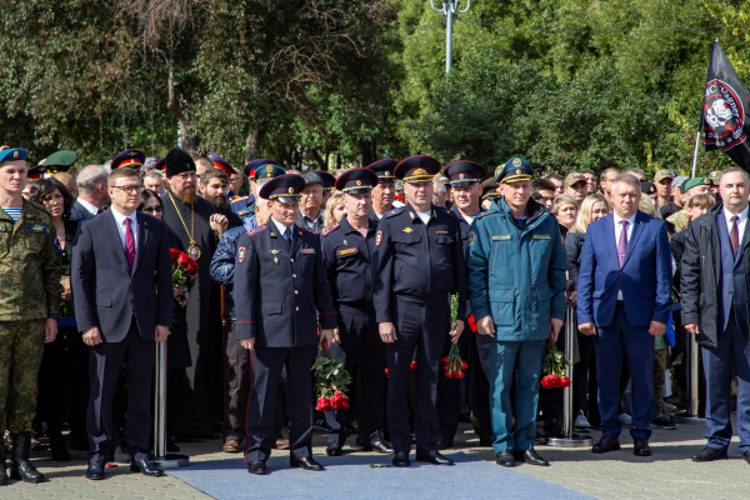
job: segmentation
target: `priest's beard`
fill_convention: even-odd
[[[172,191],[177,197],[180,200],[184,203],[189,205],[194,203],[197,198],[196,188],[192,186],[187,186],[180,192]]]

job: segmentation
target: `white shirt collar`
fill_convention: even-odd
[[[629,228],[633,227],[635,223],[637,212],[627,219],[624,219],[620,217],[615,213],[613,212],[615,227],[620,227],[620,222],[624,220],[627,220],[630,224],[629,223]]]
[[[750,206],[744,209],[741,213],[737,214],[739,217],[738,224],[742,224],[748,219],[748,215],[750,208]],[[735,214],[730,213],[725,206],[722,211],[726,220],[727,226],[731,227],[732,222],[730,221]]]
[[[282,237],[283,237],[283,235],[287,229],[290,229],[291,233],[289,234],[293,234],[292,230],[293,226],[288,227],[283,224],[277,221],[272,217],[271,218],[271,219]]]
[[[83,199],[79,197],[80,198],[77,198],[78,203],[82,205],[87,211],[96,216],[99,212],[99,208]]]
[[[137,213],[135,210],[129,217],[117,211],[114,207],[110,207],[110,211],[111,211],[118,225],[122,226],[125,219],[128,218],[131,220],[133,225],[137,224]]]

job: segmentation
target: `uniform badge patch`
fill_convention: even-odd
[[[436,230],[436,235],[449,235],[449,231],[445,230]]]
[[[412,228],[407,226],[407,227],[402,230],[403,232],[408,234],[413,232],[413,230]]]
[[[238,249],[238,256],[237,258],[240,263],[244,262],[246,255],[246,247],[242,246],[241,245]]]
[[[550,240],[552,236],[548,235],[535,235],[537,234],[533,235],[533,238],[539,240]]]
[[[303,248],[301,251],[301,253],[307,255],[311,255],[315,254],[315,249],[313,248],[307,247],[309,248]]]
[[[352,248],[347,248],[339,250],[338,250],[337,254],[339,257],[343,257],[353,255],[358,253],[358,248],[356,247],[350,247]]]
[[[379,246],[382,242],[382,231],[377,231],[376,236],[376,242],[375,240],[376,246]]]
[[[493,235],[492,238],[493,241],[500,241],[511,240],[511,235]]]
[[[49,228],[45,226],[39,225],[27,225],[26,228],[27,231],[35,233],[47,233],[49,232]]]

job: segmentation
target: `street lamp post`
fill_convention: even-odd
[[[461,0],[446,0],[442,1],[442,7],[438,9],[434,4],[434,0],[430,0],[430,5],[433,10],[441,13],[446,16],[446,76],[450,73],[452,65],[452,44],[453,16],[457,13],[464,13],[468,11],[470,7],[470,0],[466,0],[466,4],[465,8],[461,9],[459,7]]]

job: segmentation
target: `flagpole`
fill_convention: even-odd
[[[696,175],[697,159],[699,148],[701,131],[699,129],[696,133],[696,136],[694,152],[692,167],[692,173],[691,178],[695,178]]]

